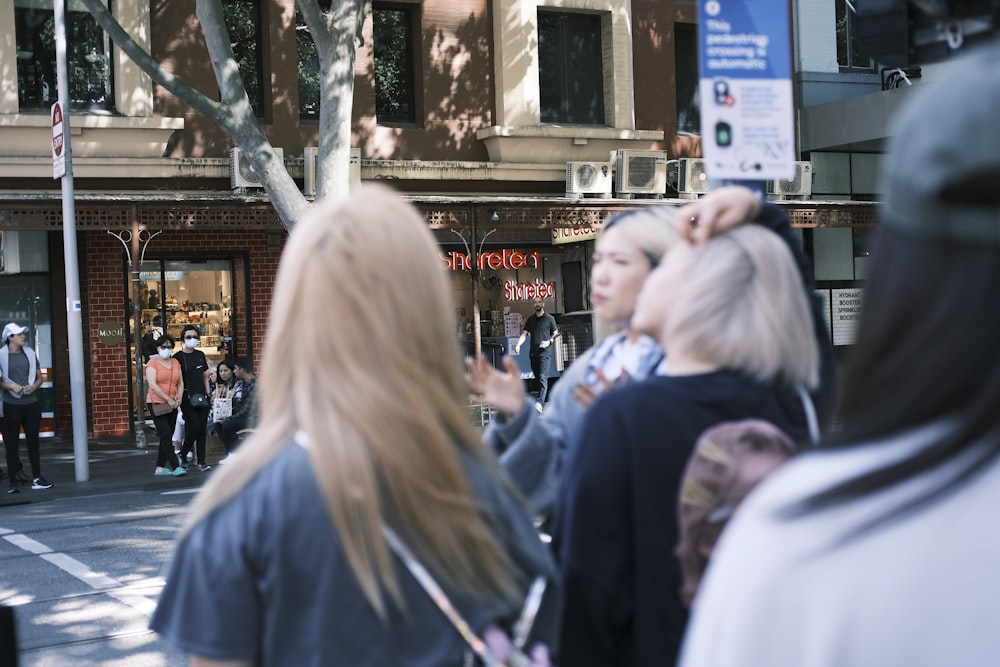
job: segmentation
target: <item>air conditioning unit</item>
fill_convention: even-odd
[[[777,199],[805,198],[811,195],[813,171],[813,167],[811,161],[800,161],[795,163],[795,174],[793,178],[788,180],[782,179],[767,181],[767,193]]]
[[[316,190],[318,147],[306,147],[304,151],[304,175],[303,194],[310,196],[315,196]],[[349,164],[349,186],[352,191],[361,184],[361,149],[352,147],[350,151]]]
[[[630,198],[636,194],[651,195],[661,199],[664,195],[666,188],[667,166],[667,151],[656,151],[624,149],[614,152],[615,168],[614,189],[617,194],[625,198]]]
[[[705,161],[700,158],[682,158],[672,162],[671,183],[677,191],[679,199],[694,199],[709,192],[709,181]]]
[[[566,196],[572,198],[580,198],[585,195],[590,194],[598,195],[602,198],[610,198],[612,193],[613,179],[611,162],[566,162]]]
[[[261,178],[254,170],[251,163],[250,157],[237,147],[231,148],[230,161],[231,188],[234,190],[252,188],[262,188],[263,186]],[[275,146],[273,149],[278,159],[284,161],[283,149]]]

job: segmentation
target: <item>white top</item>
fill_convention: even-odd
[[[946,427],[940,422],[885,442],[839,451],[825,451],[804,455],[782,467],[748,497],[725,532],[696,599],[680,662],[683,667],[765,666],[770,667],[925,667],[1000,665],[1000,534],[996,517],[1000,503],[1000,463],[995,459],[959,489],[911,515],[844,543],[841,536],[916,493],[924,492],[956,467],[951,464],[874,496],[792,520],[775,516],[775,511],[833,484],[913,453],[941,436]]]

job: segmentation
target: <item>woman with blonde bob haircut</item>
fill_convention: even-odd
[[[809,306],[803,291],[799,272],[785,244],[767,229],[742,225],[701,246],[683,246],[669,257],[664,268],[641,296],[634,324],[659,339],[671,355],[676,348],[705,363],[740,371],[762,382],[779,382],[791,387],[815,388],[818,381],[818,354]]]
[[[670,251],[645,282],[637,300],[631,327],[656,338],[666,351],[666,373],[601,396],[584,416],[579,439],[567,463],[553,537],[563,569],[565,598],[560,661],[575,665],[674,665],[686,622],[686,607],[679,594],[683,578],[674,551],[679,535],[676,510],[681,478],[696,441],[705,430],[722,422],[759,418],[772,423],[800,442],[809,434],[806,390],[817,383],[819,359],[812,315],[803,281],[788,247],[773,231],[745,224],[697,246],[682,244]]]
[[[514,497],[467,417],[458,343],[452,331],[453,305],[434,239],[417,211],[384,188],[370,187],[343,203],[317,205],[291,232],[278,272],[264,352],[259,393],[260,424],[232,464],[220,470],[200,494],[176,552],[151,626],[195,657],[192,664],[261,665],[461,664],[466,648],[461,637],[396,557],[383,534],[388,527],[438,582],[475,633],[500,620],[516,616],[533,577],[552,574],[552,566],[525,510]]]

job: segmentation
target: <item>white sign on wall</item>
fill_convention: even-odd
[[[856,337],[856,332],[861,316],[863,289],[859,288],[852,288],[848,289],[831,289],[832,309],[832,337],[834,345],[847,345],[854,344]]]

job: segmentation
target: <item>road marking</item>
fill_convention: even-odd
[[[195,494],[199,492],[201,488],[197,488],[173,490],[162,492],[161,495],[172,495],[191,494]]]
[[[0,533],[6,541],[45,560],[98,591],[104,591],[110,596],[146,615],[151,617],[156,605],[155,600],[138,593],[121,590],[107,590],[125,588],[124,584],[106,575],[95,572],[82,563],[63,553],[55,552],[45,545],[23,534],[13,534],[12,530],[0,528]],[[158,597],[162,584],[152,592],[154,598]]]
[[[18,547],[33,554],[45,554],[52,553],[52,549],[22,534],[14,534],[12,535],[6,535],[4,539]]]

